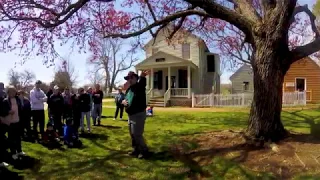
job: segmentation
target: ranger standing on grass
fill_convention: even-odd
[[[125,107],[127,113],[129,117],[128,121],[130,136],[131,136],[133,151],[128,154],[140,158],[147,158],[150,154],[147,146],[145,143],[143,136],[144,129],[146,117],[146,79],[145,77],[148,73],[148,71],[143,71],[139,77],[136,73],[130,71],[124,79],[128,81],[129,87],[126,92],[126,96],[122,103]]]

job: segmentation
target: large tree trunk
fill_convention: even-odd
[[[283,87],[284,76],[291,64],[286,64],[283,62],[289,62],[284,58],[289,58],[282,52],[286,49],[284,48],[275,47],[269,44],[269,45],[264,42],[259,45],[255,47],[255,51],[253,52],[253,56],[254,60],[252,66],[253,70],[254,90],[254,96],[249,118],[249,123],[247,131],[248,135],[252,138],[256,140],[268,141],[270,140],[274,142],[282,139],[286,136],[286,131],[281,121],[282,99],[283,91],[282,87]]]

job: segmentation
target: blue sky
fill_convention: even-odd
[[[3,83],[8,84],[8,79],[7,74],[10,69],[13,68],[18,71],[23,71],[24,69],[28,69],[32,71],[36,74],[36,78],[41,80],[45,82],[49,82],[52,81],[54,72],[54,67],[47,68],[42,62],[43,60],[40,56],[33,59],[29,60],[22,65],[15,65],[16,62],[20,62],[23,58],[17,55],[18,52],[11,52],[9,53],[0,53],[1,68],[0,73],[0,82],[5,82]],[[75,70],[78,76],[77,81],[77,85],[80,86],[91,82],[88,79],[88,66],[86,62],[89,54],[79,54],[74,51],[71,55],[68,45],[57,49],[59,54],[64,57],[68,56],[70,61],[75,65]],[[229,77],[234,72],[225,72],[222,74],[221,81],[223,83],[229,83]],[[311,9],[316,0],[299,0],[299,4],[308,4]],[[136,55],[142,60],[143,60],[145,56],[143,51]],[[122,80],[122,76],[127,72],[124,72],[117,77]]]

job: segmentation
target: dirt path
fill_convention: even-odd
[[[223,157],[227,160],[237,163],[257,172],[271,172],[279,179],[290,179],[294,176],[307,173],[315,174],[319,173],[320,159],[320,154],[319,147],[320,149],[319,139],[307,134],[300,134],[296,133],[290,134],[288,138],[277,144],[277,150],[272,149],[270,144],[266,143],[264,148],[259,148],[246,144],[246,141],[241,132],[235,132],[226,130],[228,131],[220,131],[203,133],[196,136],[193,135],[184,137],[182,143],[172,147],[175,153],[179,155],[189,159],[189,162],[192,162],[193,167],[199,167],[200,171],[202,166],[213,163],[213,159],[218,156]],[[190,144],[196,144],[195,148],[190,148]],[[235,165],[231,167],[237,168]]]

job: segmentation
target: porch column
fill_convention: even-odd
[[[146,76],[146,89],[149,90],[150,88],[150,75]]]
[[[153,87],[154,83],[154,70],[155,69],[151,68],[150,73],[149,77],[150,75],[150,89],[151,89],[155,88]],[[153,97],[153,91],[151,91],[151,97]]]
[[[171,89],[171,68],[169,65],[168,70],[168,89]]]
[[[188,76],[187,74],[188,78],[188,98],[191,98],[191,68],[189,64],[187,72]]]

